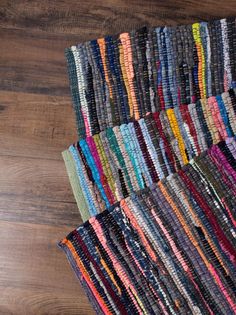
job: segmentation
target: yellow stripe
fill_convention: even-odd
[[[131,287],[129,288],[134,297],[138,303],[144,314],[148,314],[147,313],[145,309],[143,304],[139,298],[134,292]]]
[[[186,154],[185,151],[185,147],[183,139],[180,132],[177,120],[175,114],[174,109],[169,108],[169,109],[166,110],[167,116],[169,120],[171,128],[176,139],[177,139],[179,148],[180,149],[180,153],[184,164],[186,164],[188,163],[188,159]]]

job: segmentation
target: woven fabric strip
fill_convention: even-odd
[[[235,314],[236,310],[235,289],[235,265],[236,261],[235,248],[236,162],[236,142],[231,138],[214,145],[206,152],[197,157],[174,174],[168,176],[157,183],[131,194],[127,197],[89,220],[72,232],[60,243],[60,247],[64,250],[75,271],[86,290],[98,314],[214,314]]]
[[[158,113],[151,113],[138,120],[108,129],[98,134],[82,139],[75,144],[70,146],[63,154],[72,187],[83,221],[100,212],[129,195],[133,192],[148,187],[178,170],[213,145],[227,138],[233,137],[236,133],[236,92],[232,89],[223,94],[190,104],[164,110]]]
[[[72,97],[77,121],[79,138],[93,135],[113,126],[129,123],[133,119],[139,119],[150,112],[158,112],[165,109],[174,108],[184,104],[194,103],[198,100],[220,94],[236,86],[236,25],[235,18],[229,18],[216,21],[196,23],[190,25],[171,27],[144,28],[126,33],[122,33],[115,36],[108,36],[66,49],[66,54]]]

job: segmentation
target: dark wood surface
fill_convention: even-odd
[[[81,222],[68,180],[60,152],[76,140],[75,121],[72,109],[64,52],[64,48],[75,43],[147,25],[170,25],[185,24],[201,20],[236,15],[236,1],[184,1],[105,0],[101,1],[89,0],[34,0],[28,1],[18,0],[12,1],[0,0],[0,315],[75,315],[89,315],[93,313],[88,301],[67,262],[65,256],[56,246],[57,242]]]

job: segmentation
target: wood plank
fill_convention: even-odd
[[[76,141],[77,137],[75,119],[70,96],[64,97],[33,94],[26,93],[1,91],[1,97],[0,104],[1,108],[0,113],[0,139],[1,149],[0,154],[8,154],[14,151],[22,155],[22,149],[25,150],[25,155],[28,156],[33,156],[30,150],[31,146],[39,148],[36,156],[34,153],[33,157],[43,158],[49,149],[51,158],[61,159],[60,153],[70,144]],[[18,136],[21,140],[26,140],[28,149],[26,152],[25,145],[17,145],[17,148],[13,148],[5,137],[13,137],[15,142]],[[58,152],[52,156],[51,157],[52,152]],[[41,148],[39,147],[41,143]]]
[[[0,62],[0,82],[1,90],[16,91],[22,91],[31,93],[35,93],[57,95],[65,95],[69,96],[70,92],[67,75],[66,61],[64,57],[64,49],[76,41],[77,36],[50,34],[43,32],[34,32],[30,29],[24,30],[0,28],[1,47]]]
[[[6,156],[0,156],[0,165],[3,165],[0,169],[0,219],[4,220],[28,222],[56,225],[73,225],[74,227],[81,222],[80,216],[71,190],[63,161],[53,160],[48,160],[33,158]]]
[[[86,315],[95,314],[91,308],[87,299],[82,292],[77,290],[71,294],[71,290],[60,292],[53,290],[31,289],[18,288],[6,286],[0,286],[1,295],[0,298],[0,305],[1,315],[29,315],[27,314],[42,315]],[[72,272],[69,270],[68,274]],[[79,286],[77,283],[77,289]]]
[[[75,225],[81,222],[69,183],[64,164],[62,160],[61,153],[71,142],[76,140],[76,131],[73,112],[70,102],[70,97],[61,97],[42,95],[11,92],[1,92],[2,109],[0,113],[0,135],[1,143],[0,162],[4,167],[0,168],[0,219],[5,220],[29,222],[36,222],[44,224],[60,225],[64,224]]]
[[[40,30],[51,32],[75,34],[79,36],[81,40],[85,40],[95,38],[105,34],[112,34],[145,25],[150,25],[167,24],[171,25],[191,23],[194,20],[216,18],[235,14],[236,10],[234,0],[221,1],[215,0],[203,1],[199,6],[199,1],[193,0],[186,1],[180,0],[173,1],[173,0],[158,1],[154,0],[142,1],[102,0],[85,1],[87,0],[53,1],[44,0],[40,1],[36,0],[30,1],[14,1],[2,0],[0,11],[0,25],[11,28],[27,29]]]
[[[53,226],[68,225],[74,228],[82,222],[79,214],[78,209],[73,196],[71,196],[71,201],[63,201],[47,200],[43,198],[28,197],[12,195],[8,194],[4,195],[0,194],[0,220],[4,221],[19,222],[35,223],[44,224],[49,224]],[[67,186],[65,183],[65,191],[68,190],[68,195],[72,193],[68,182]]]
[[[0,222],[0,236],[1,240],[0,263],[0,314],[11,314],[24,315],[32,314],[36,315],[53,314],[57,315],[60,314],[68,315],[81,314],[92,314],[91,308],[88,303],[87,299],[84,295],[81,288],[66,259],[64,254],[56,245],[61,238],[73,228],[65,226],[58,227],[45,225],[5,222]]]
[[[39,198],[43,198],[46,200],[67,201],[71,200],[71,195],[64,191],[66,177],[65,176],[65,169],[62,161],[26,158],[1,156],[0,161],[1,165],[3,166],[0,171],[0,179],[1,177],[0,187],[1,195],[7,194],[10,190],[14,196],[23,196],[27,197],[32,196]]]
[[[65,1],[49,4],[47,0],[41,2],[35,1],[1,1],[0,10],[0,32],[1,44],[0,67],[0,85],[2,90],[17,91],[26,91],[32,93],[38,93],[54,95],[69,95],[66,64],[63,54],[64,48],[76,43],[100,37],[108,34],[112,34],[133,29],[146,25],[161,25],[165,24],[172,25],[189,23],[198,20],[217,18],[224,16],[236,14],[235,1],[220,2],[216,0],[210,0],[199,5],[198,1],[175,1],[166,1],[157,5],[155,1],[148,1],[144,7],[142,1],[129,1],[125,2],[120,0],[106,1],[94,1],[88,6],[88,1]],[[211,6],[211,10],[206,9]]]

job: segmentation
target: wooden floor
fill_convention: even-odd
[[[56,246],[57,242],[81,222],[70,187],[60,152],[76,140],[75,121],[72,109],[64,52],[64,48],[75,43],[139,27],[144,25],[177,24],[184,24],[199,20],[236,15],[236,1],[182,1],[106,0],[100,1],[90,0],[33,0],[29,1],[17,0],[13,1],[1,0],[0,5],[0,315],[63,315],[89,315],[93,312],[63,253]]]

